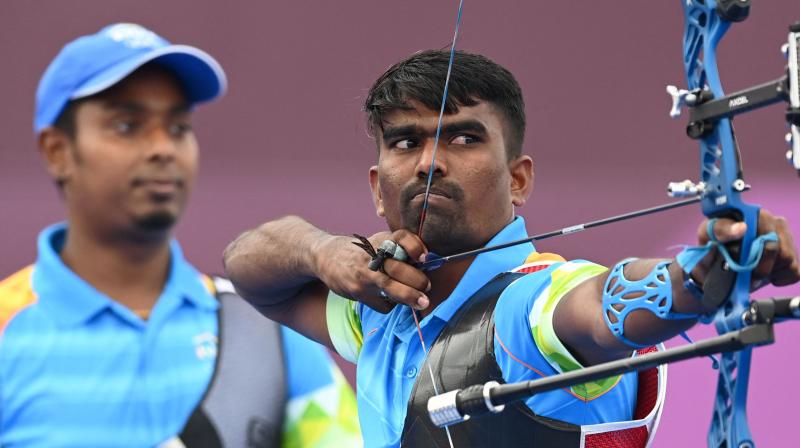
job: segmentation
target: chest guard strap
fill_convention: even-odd
[[[435,394],[428,371],[430,365],[441,392],[458,389],[492,380],[503,383],[502,373],[496,362],[494,352],[494,309],[501,294],[509,284],[526,274],[522,273],[501,273],[470,297],[447,324],[431,347],[414,385],[408,406],[401,443],[404,447],[449,447],[445,430],[434,425],[427,414],[427,400]],[[518,402],[505,408],[504,412],[472,420],[450,427],[450,432],[455,446],[490,446],[495,448],[530,446],[580,447],[581,430],[579,426],[536,415],[524,403]]]
[[[179,438],[185,448],[258,447],[281,447],[283,417],[287,396],[283,348],[279,325],[259,314],[241,298],[236,295],[229,281],[214,277],[216,296],[220,303],[218,354],[214,373],[204,397],[189,419]]]

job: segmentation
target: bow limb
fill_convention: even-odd
[[[747,260],[756,235],[759,207],[743,201],[742,193],[746,188],[742,173],[741,160],[730,117],[713,122],[691,122],[687,131],[691,136],[700,138],[700,178],[705,186],[702,207],[703,214],[708,218],[727,217],[743,221],[747,224],[747,231],[741,242],[728,248],[737,261]],[[718,44],[734,20],[743,20],[747,14],[747,9],[726,15],[726,8],[732,3],[722,0],[681,0],[685,14],[684,51],[684,66],[689,90],[698,92],[700,102],[724,96],[717,68],[716,51]],[[746,405],[752,349],[747,348],[741,351],[724,354],[721,361],[713,415],[708,437],[708,447],[754,447],[747,420]],[[744,325],[741,318],[750,305],[750,271],[734,273],[719,261],[709,275],[706,293],[719,303],[725,303],[715,315],[714,322],[719,334],[741,329]],[[744,0],[739,6],[749,6],[749,0]]]

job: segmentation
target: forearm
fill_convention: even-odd
[[[270,306],[278,304],[298,294],[304,287],[319,280],[317,272],[316,258],[321,246],[332,241],[335,237],[315,227],[299,217],[289,216],[277,220],[268,222],[239,236],[224,251],[224,264],[226,272],[240,294],[256,306]]]
[[[555,330],[559,338],[581,362],[589,365],[629,356],[633,348],[623,342],[613,334],[603,317],[605,312],[603,301],[604,287],[611,272],[607,272],[581,284],[563,298],[555,310],[554,319]],[[637,310],[630,313],[624,321],[624,338],[639,344],[646,345],[659,343],[683,332],[695,324],[698,320],[692,318],[671,320],[663,319],[646,310]],[[671,285],[672,305],[671,312],[682,314],[700,314],[709,311],[703,309],[698,300],[684,286],[684,275],[679,265],[673,261],[667,268]],[[645,278],[661,260],[653,259],[634,260],[623,269],[625,278],[633,281]],[[613,292],[618,285],[611,288]]]
[[[670,338],[688,329],[696,323],[696,319],[664,319],[648,311],[633,311],[624,322],[626,337],[639,344],[655,344]],[[677,315],[700,315],[710,310],[703,310],[701,303],[684,285],[684,274],[680,266],[672,259],[667,269],[671,286],[672,306],[669,313]],[[637,280],[644,278],[653,270],[656,264],[666,260],[648,260],[637,260],[629,264],[624,270],[626,278]],[[620,345],[624,345],[618,339],[614,338]],[[610,335],[610,331],[605,332]]]

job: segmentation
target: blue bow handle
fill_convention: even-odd
[[[743,265],[750,260],[758,226],[759,206],[744,202],[742,194],[748,187],[743,178],[741,160],[730,117],[711,122],[691,122],[687,128],[689,136],[698,140],[700,145],[700,177],[703,187],[702,211],[705,216],[711,219],[723,217],[745,222],[747,229],[742,241],[726,245],[727,251],[736,262]],[[749,12],[750,0],[681,0],[684,9],[685,27],[683,40],[684,66],[689,91],[694,93],[697,103],[725,96],[719,77],[716,56],[719,42],[734,22],[744,20]],[[748,348],[737,352],[724,354],[721,362],[714,411],[708,437],[708,447],[754,447],[747,420],[746,405],[752,349]],[[718,257],[704,286],[707,297],[721,305],[714,318],[716,329],[721,334],[740,329],[744,326],[741,315],[749,308],[752,269],[737,272],[729,268],[724,257]]]

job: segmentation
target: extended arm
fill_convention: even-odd
[[[586,281],[576,287],[562,299],[556,308],[553,323],[557,336],[580,362],[586,366],[629,356],[633,348],[612,333],[603,317],[604,313],[603,296],[610,271]],[[777,243],[767,243],[761,261],[753,273],[754,286],[762,286],[767,283],[782,285],[793,283],[800,279],[797,257],[792,236],[789,232],[785,220],[762,211],[759,221],[759,235],[775,231],[779,238]],[[691,315],[705,314],[715,310],[704,309],[699,300],[684,285],[684,272],[675,260],[633,260],[623,268],[626,279],[639,280],[650,274],[658,264],[665,261],[670,262],[666,268],[671,285],[672,313]],[[646,310],[638,310],[631,313],[624,322],[624,337],[639,344],[654,344],[668,339],[687,330],[697,323],[696,318],[665,320]],[[721,242],[740,240],[745,231],[744,224],[721,219],[714,226],[714,232]],[[713,252],[690,273],[697,284],[702,285],[710,265],[711,259],[717,254]],[[698,233],[700,243],[704,245],[708,238],[703,223]]]

